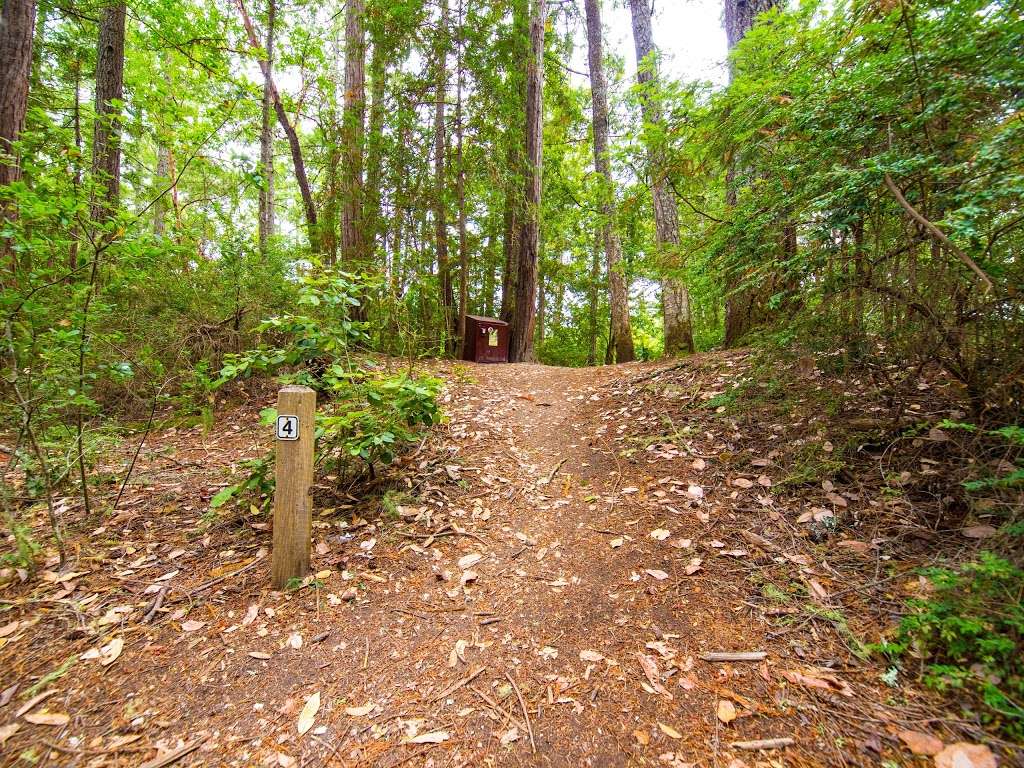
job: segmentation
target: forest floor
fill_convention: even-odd
[[[976,548],[986,520],[947,510],[923,525],[915,505],[936,503],[927,490],[948,439],[932,433],[900,453],[880,445],[856,466],[830,460],[886,407],[867,381],[839,381],[803,364],[790,371],[795,385],[773,388],[752,373],[752,355],[739,352],[698,355],[677,366],[649,363],[582,369],[521,365],[432,364],[447,383],[443,406],[449,418],[389,472],[394,483],[386,497],[338,494],[336,478],[321,478],[315,494],[313,581],[289,594],[270,591],[267,518],[242,512],[204,520],[210,497],[230,481],[242,460],[263,455],[271,440],[257,413],[274,400],[269,389],[222,410],[213,429],[162,427],[149,435],[118,512],[72,536],[72,570],[49,569],[24,581],[8,569],[0,594],[0,765],[135,766],[691,766],[719,768],[843,765],[981,767],[988,755],[954,743],[986,741],[1006,764],[1024,764],[1012,745],[998,742],[862,645],[880,639],[905,599],[925,587],[915,570],[938,550]],[[936,380],[906,394],[903,410],[935,418],[956,414],[955,393]],[[136,447],[127,442],[105,469],[120,473]],[[753,661],[713,661],[719,652],[759,652]],[[904,494],[882,481],[891,471],[903,472]],[[77,510],[68,498],[59,509],[70,520]],[[771,750],[744,743],[781,738]]]

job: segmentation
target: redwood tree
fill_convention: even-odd
[[[523,220],[520,230],[518,260],[515,278],[515,301],[510,336],[509,358],[511,362],[534,361],[533,339],[536,313],[537,275],[540,235],[540,212],[542,188],[543,137],[542,132],[544,64],[544,38],[546,19],[546,0],[534,0],[530,21],[530,54],[527,61],[525,153],[526,159]]]
[[[120,190],[120,169],[121,161],[119,103],[124,98],[123,79],[126,6],[121,2],[104,8],[101,15],[97,52],[95,96],[95,117],[93,133],[93,150],[92,171],[94,182],[99,186],[92,197],[92,219],[98,221],[109,218],[117,207]]]
[[[346,7],[345,49],[345,84],[342,141],[343,163],[342,173],[343,197],[341,236],[342,259],[348,268],[364,268],[366,263],[363,211],[363,162],[365,138],[365,70],[366,45],[365,36],[365,0],[348,0]]]
[[[614,350],[616,361],[620,363],[632,361],[635,357],[628,305],[628,286],[619,265],[622,257],[621,243],[614,226],[613,185],[608,154],[608,136],[609,128],[607,82],[604,74],[600,0],[585,0],[589,64],[592,100],[594,165],[602,186],[600,200],[600,237],[603,244],[608,273],[611,331],[610,348]]]
[[[4,0],[0,22],[0,186],[6,186],[20,179],[21,169],[13,146],[24,127],[32,59],[32,48],[36,6],[35,0]],[[16,215],[14,207],[0,202],[0,223]],[[5,240],[0,247],[6,257],[10,246]]]

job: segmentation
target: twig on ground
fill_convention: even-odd
[[[533,730],[529,716],[528,710],[521,692],[513,677],[506,671],[505,676],[509,681],[512,686],[520,705],[521,706],[533,753],[537,753]]]
[[[139,768],[161,768],[170,765],[199,748],[204,743],[208,740],[209,734],[196,739],[161,757],[155,758],[140,765]]]
[[[731,746],[737,749],[754,751],[759,750],[767,750],[778,749],[794,744],[794,739],[790,737],[756,740],[731,742]]]
[[[485,671],[486,666],[480,666],[475,669],[466,677],[453,684],[431,699],[432,702],[445,698],[461,688],[468,685],[477,677]]]

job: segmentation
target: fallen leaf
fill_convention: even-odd
[[[362,706],[354,707],[348,707],[344,710],[346,714],[353,717],[363,717],[370,713],[376,706],[372,701]]]
[[[245,615],[241,621],[241,626],[247,626],[253,622],[258,617],[259,611],[259,606],[255,604],[249,606]]]
[[[692,575],[696,573],[701,570],[702,560],[701,558],[693,558],[685,568],[684,571],[687,575]]]
[[[979,525],[975,526],[972,526],[961,529],[961,534],[965,537],[975,539],[983,539],[991,537],[997,533],[997,529],[991,526],[985,525]]]
[[[499,741],[502,746],[506,746],[511,743],[519,739],[520,735],[518,727],[513,727],[502,734]]]
[[[297,728],[299,735],[303,735],[311,729],[314,723],[316,715],[320,707],[320,693],[316,692],[307,698],[306,702],[297,720]]]
[[[609,543],[610,547],[614,549],[618,548],[622,546],[624,542],[624,538],[614,538]]]
[[[658,724],[659,729],[666,735],[673,739],[682,739],[682,734],[674,728],[670,726],[659,721]]]
[[[404,741],[404,743],[415,744],[434,744],[444,742],[450,738],[449,732],[445,731],[435,731],[418,735]]]
[[[704,459],[698,457],[691,463],[690,467],[697,471],[703,471],[706,467],[706,463]]]
[[[853,697],[853,692],[849,684],[830,673],[817,670],[811,671],[806,674],[793,670],[786,670],[781,673],[789,681],[806,687],[840,693],[842,696]]]
[[[466,663],[465,652],[469,642],[464,639],[459,639],[450,653],[448,663],[450,667],[456,667],[459,662]]]
[[[247,654],[254,659],[264,660],[268,660],[272,657],[271,654],[263,652],[254,651]]]
[[[732,480],[731,483],[733,486],[745,489],[748,489],[752,487],[754,483],[750,480],[746,478],[738,477]]]
[[[17,629],[20,623],[17,619],[0,628],[0,638],[6,637],[14,633]]]
[[[300,633],[292,633],[288,638],[287,645],[292,648],[297,650],[301,648],[303,644],[303,639]]]
[[[810,577],[807,581],[811,595],[811,597],[817,600],[828,600],[828,593],[818,580]]]
[[[459,559],[458,564],[459,568],[464,570],[468,569],[478,562],[483,558],[483,555],[476,553],[472,553],[466,555]]]
[[[581,650],[579,655],[580,661],[591,662],[601,662],[605,657],[601,654],[592,650]]]
[[[0,748],[3,748],[7,740],[17,732],[20,728],[20,723],[11,723],[0,727]]]
[[[642,670],[650,686],[658,693],[663,695],[670,700],[674,698],[672,694],[665,688],[660,679],[660,671],[657,662],[653,657],[639,653],[635,653],[638,659]]]
[[[958,742],[946,747],[933,757],[937,768],[996,768],[997,762],[991,750],[985,745]]]
[[[24,715],[24,719],[28,722],[33,724],[51,726],[59,726],[66,725],[70,720],[69,714],[61,713],[53,713],[44,711],[37,713],[31,713]]]
[[[735,720],[737,716],[736,710],[734,704],[729,700],[723,699],[718,702],[716,715],[723,724],[728,724]]]
[[[653,578],[660,581],[668,578],[668,575],[665,571],[657,569],[645,569],[646,573]]]
[[[836,506],[844,508],[848,507],[848,502],[844,497],[837,493],[831,492],[826,495],[826,498]]]
[[[188,620],[181,624],[182,631],[187,632],[194,632],[206,626],[206,622],[194,620]]]
[[[841,547],[860,555],[866,555],[870,553],[871,549],[871,545],[865,542],[855,540],[848,539],[837,542],[837,546]]]
[[[101,649],[101,658],[100,662],[101,666],[106,667],[114,663],[118,658],[123,650],[124,644],[124,639],[119,637],[113,639]]]
[[[14,717],[17,718],[32,710],[33,708],[46,699],[58,693],[58,689],[52,688],[51,689],[35,696],[27,701],[15,712]]]
[[[650,740],[650,736],[648,732],[639,729],[635,729],[633,733],[634,738],[639,745],[645,746],[649,744]]]
[[[901,730],[896,733],[900,740],[904,742],[913,754],[920,755],[934,756],[941,752],[944,746],[943,742],[936,737],[930,734],[916,731],[906,730]]]
[[[651,530],[650,537],[659,541],[663,541],[667,539],[671,536],[671,531],[661,528]]]

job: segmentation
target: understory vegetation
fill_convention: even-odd
[[[737,418],[764,406],[779,423],[809,407],[846,420],[848,441],[826,451],[803,443],[789,457],[782,483],[796,487],[855,480],[875,461],[887,494],[909,500],[906,516],[938,537],[963,531],[978,547],[939,546],[923,572],[931,594],[906,601],[879,653],[942,691],[970,691],[968,709],[1010,739],[1024,740],[1024,257],[1024,10],[1016,0],[723,0],[729,67],[714,82],[668,77],[664,37],[645,0],[629,0],[635,52],[608,50],[597,1],[349,0],[345,5],[301,0],[5,1],[0,39],[0,484],[5,564],[26,573],[74,557],[67,544],[114,514],[148,435],[155,426],[216,424],[220,415],[270,382],[306,384],[318,392],[316,471],[346,493],[393,493],[380,474],[442,419],[441,380],[427,373],[427,359],[460,357],[467,314],[508,322],[510,361],[577,367],[681,357],[722,348],[755,347],[760,366],[734,389],[670,394]],[[209,523],[234,510],[263,516],[273,496],[272,460],[250,459],[210,501]],[[880,397],[871,413],[842,412],[809,371],[857,382]],[[907,467],[887,459],[908,444],[927,481],[908,483]],[[919,402],[936,383],[949,419]],[[575,71],[577,52],[590,53],[587,72]]]

